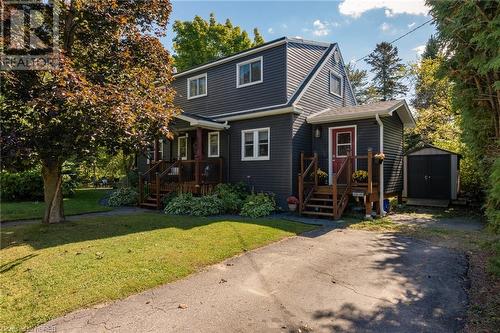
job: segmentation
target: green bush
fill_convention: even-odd
[[[253,194],[247,197],[244,203],[241,211],[241,215],[255,218],[269,215],[276,210],[276,204],[273,196],[262,193],[257,194]]]
[[[173,199],[179,195],[175,192],[169,192],[169,193],[165,195],[162,199],[163,206],[166,207],[170,202]]]
[[[44,190],[43,179],[41,175],[41,171],[36,169],[23,172],[13,173],[4,171],[0,173],[0,185],[1,201],[19,201],[40,200],[44,200]],[[73,195],[78,184],[76,178],[64,173],[63,178],[62,189],[64,197],[69,197]]]
[[[247,191],[245,184],[241,183],[235,184],[220,184],[216,186],[215,191],[216,195],[220,198],[222,202],[223,210],[226,213],[238,213],[241,209],[243,205],[244,201],[249,194]]]
[[[224,211],[221,199],[216,195],[210,195],[199,197],[194,197],[190,192],[185,194],[180,194],[170,200],[167,204],[164,210],[166,214],[179,215],[207,216],[220,214]]]
[[[486,215],[488,219],[489,227],[496,233],[500,233],[500,158],[497,158],[493,165],[492,170],[490,177],[490,187],[488,192],[488,196],[486,206]]]
[[[108,206],[115,207],[121,206],[136,205],[138,202],[139,193],[135,189],[127,187],[123,187],[111,193],[108,199]]]

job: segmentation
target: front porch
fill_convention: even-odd
[[[163,206],[163,197],[172,192],[180,193],[209,194],[216,185],[224,181],[224,164],[220,145],[221,141],[222,130],[226,129],[227,125],[183,114],[179,116],[172,124],[173,138],[169,139],[156,139],[152,150],[148,154],[147,164],[144,173],[140,174],[139,181],[140,207],[159,209]]]

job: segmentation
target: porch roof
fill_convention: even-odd
[[[215,121],[210,118],[184,112],[174,117],[187,122],[188,122],[190,126],[194,127],[198,127],[215,130],[223,130],[229,128],[229,124],[228,126],[227,123],[223,123]]]
[[[329,108],[311,115],[307,117],[307,122],[311,124],[318,124],[331,122],[344,121],[369,118],[374,117],[377,115],[382,116],[390,116],[395,112],[398,114],[405,127],[414,127],[415,122],[410,110],[405,100],[400,100],[382,101],[363,105],[349,106],[337,108]]]

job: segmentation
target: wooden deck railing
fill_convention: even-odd
[[[300,157],[300,172],[298,176],[299,213],[302,213],[305,204],[316,189],[318,185],[318,157],[316,153],[311,157],[305,157],[303,152],[301,152]],[[308,161],[309,163],[305,169],[305,165]]]

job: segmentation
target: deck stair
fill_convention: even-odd
[[[372,182],[373,168],[373,158],[372,151],[369,149],[367,156],[352,156],[349,150],[346,157],[342,160],[337,172],[332,175],[332,185],[319,185],[318,180],[318,157],[316,153],[311,157],[305,157],[301,153],[300,172],[298,176],[299,213],[304,215],[328,217],[339,220],[347,207],[349,200],[353,193],[363,198],[367,215],[371,213],[372,202],[377,198],[378,187],[376,183]],[[353,182],[352,177],[352,171],[356,161],[365,159],[368,170],[367,182],[362,184]]]

